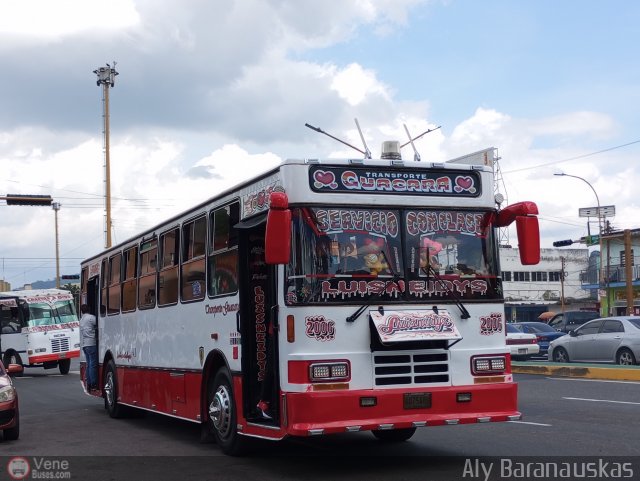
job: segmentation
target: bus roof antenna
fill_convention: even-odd
[[[415,147],[414,141],[431,132],[441,128],[441,126],[436,127],[432,129],[429,129],[426,131],[413,138],[411,136],[405,123],[403,125],[410,140],[399,147],[402,148],[410,143],[414,151],[414,161],[420,161],[420,156]]]
[[[355,123],[362,141],[363,145],[365,149],[365,158],[367,159],[371,159],[371,153],[369,149],[368,148],[363,135],[357,118],[354,118]]]
[[[319,133],[326,135],[331,138],[349,147],[350,147],[364,155],[366,159],[367,158],[371,158],[370,153],[368,154],[368,148],[366,152],[328,133],[317,127],[315,127],[305,122],[305,126]],[[369,156],[367,157],[367,153]]]
[[[409,139],[409,143],[410,143],[413,149],[414,153],[414,161],[419,162],[421,159],[420,155],[417,150],[414,144],[406,124],[403,124],[403,126],[407,135]]]

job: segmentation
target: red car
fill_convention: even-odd
[[[18,364],[10,364],[6,370],[0,360],[0,428],[3,432],[4,440],[16,440],[19,436],[19,417],[18,398],[17,391],[9,374],[16,374],[22,372],[23,368]]]

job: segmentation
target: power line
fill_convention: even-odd
[[[594,152],[561,160],[546,163],[533,166],[516,169],[508,171],[503,171],[503,174],[507,174],[544,167],[557,164],[580,159],[610,151],[629,146],[638,143],[640,143],[640,139],[635,141]]]

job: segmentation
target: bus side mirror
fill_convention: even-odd
[[[506,227],[515,221],[518,239],[521,263],[524,265],[534,265],[539,263],[540,259],[540,239],[538,218],[536,216],[538,213],[538,209],[535,203],[527,201],[513,204],[500,211],[495,222],[495,227]]]
[[[539,263],[540,259],[540,239],[538,217],[520,216],[516,218],[516,226],[519,248],[520,260],[523,265],[535,265]]]
[[[265,244],[265,262],[268,264],[288,264],[290,259],[291,241],[291,212],[288,207],[288,200],[287,195],[283,192],[272,192],[270,195],[270,205],[266,223]]]

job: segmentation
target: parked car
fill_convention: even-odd
[[[548,324],[557,331],[567,333],[588,321],[601,317],[599,313],[595,311],[566,311],[563,313],[558,313],[549,320]]]
[[[551,342],[548,354],[548,359],[557,362],[570,362],[574,361],[587,362],[599,362],[616,363],[622,365],[635,365],[640,357],[640,316],[615,316],[617,317],[602,318],[590,321],[572,331],[566,336],[561,337]]]
[[[540,350],[538,355],[546,357],[547,355],[550,342],[567,334],[566,333],[557,331],[554,328],[543,322],[516,322],[516,323],[509,324],[522,332],[536,335],[537,340]]]
[[[512,360],[527,360],[532,356],[539,353],[540,346],[537,343],[537,337],[533,334],[523,333],[511,324],[507,322],[506,327],[506,343],[510,348]]]
[[[0,360],[0,428],[3,432],[4,440],[16,440],[19,436],[19,412],[17,391],[9,374],[16,374],[21,373],[23,369],[21,365],[17,364],[10,364],[6,370]]]

